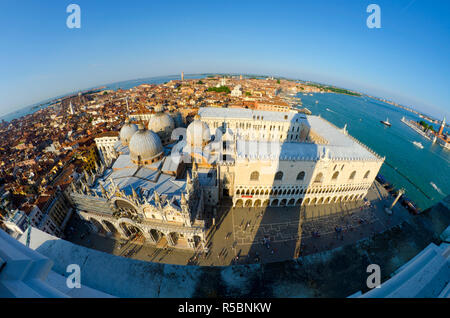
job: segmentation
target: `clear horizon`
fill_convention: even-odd
[[[99,87],[117,84],[117,83],[157,78],[164,77],[170,77],[181,76],[181,72],[180,74],[176,74],[160,75],[155,76],[138,78],[122,80],[114,82],[95,85],[91,87],[82,88],[77,90],[58,95],[51,97],[45,99],[16,109],[8,113],[2,114],[0,112],[0,118],[5,117],[23,109],[37,105],[42,104],[61,97],[67,96],[71,94],[92,89]],[[211,75],[215,74],[236,75],[240,73],[191,73],[183,75],[188,76]],[[413,110],[420,112],[425,115],[432,117],[435,119],[443,119],[429,114],[425,111],[421,111],[417,109],[412,105],[406,105],[399,103],[402,106],[410,107]],[[246,74],[242,73],[241,75],[246,76],[255,76],[268,77],[273,75],[261,74]],[[273,76],[276,77],[285,78],[291,80],[295,80],[308,82],[308,79],[299,79],[291,78],[280,76]],[[331,83],[315,82],[315,83],[339,87],[339,88],[350,89],[346,87],[342,87],[335,85]],[[356,92],[379,98],[383,98],[383,96],[378,96],[369,94],[361,91]],[[396,102],[395,100],[391,100],[392,102]],[[387,100],[390,99],[385,98]]]
[[[250,0],[244,3],[231,1],[224,5],[202,1],[187,4],[176,0],[170,6],[162,3],[103,1],[91,2],[85,0],[73,2],[81,6],[81,29],[67,29],[66,3],[24,1],[0,4],[0,21],[3,49],[0,53],[0,117],[52,98],[92,87],[129,80],[178,74],[233,73],[271,75],[333,85],[390,100],[436,118],[450,117],[448,101],[450,97],[447,87],[449,83],[450,23],[446,17],[450,12],[450,2],[434,1],[432,6],[426,1],[376,1],[381,9],[381,29],[369,29],[366,25],[368,1],[349,1],[343,6],[336,1],[320,1],[313,3],[298,1],[271,2]]]

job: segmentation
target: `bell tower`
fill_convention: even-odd
[[[438,135],[441,136],[443,135],[443,131],[445,127],[445,123],[446,119],[445,116],[441,124],[440,128],[438,132]]]

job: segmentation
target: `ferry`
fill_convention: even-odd
[[[388,119],[387,117],[386,121],[380,121],[381,123],[389,127],[391,126],[391,124]]]
[[[412,142],[414,145],[421,149],[423,149],[424,148],[422,144],[419,142],[416,141]]]

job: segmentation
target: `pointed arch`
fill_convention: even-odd
[[[306,172],[302,171],[298,173],[296,180],[299,181],[303,181],[305,177],[305,173]]]
[[[250,176],[250,180],[253,181],[259,181],[259,172],[257,171],[253,171]]]
[[[338,171],[337,171],[333,173],[332,177],[332,181],[336,181],[338,179],[339,173]]]
[[[275,178],[273,179],[280,181],[283,179],[283,173],[282,171],[278,171],[275,175]]]
[[[323,181],[323,173],[318,173],[315,178],[314,181],[316,183],[322,183]]]

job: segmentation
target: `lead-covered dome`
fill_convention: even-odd
[[[150,120],[148,124],[148,129],[158,134],[163,134],[167,135],[168,134],[170,136],[172,132],[175,127],[175,123],[172,117],[166,113],[160,112],[154,115]]]
[[[149,130],[145,130],[143,125],[139,125],[139,129],[132,137],[129,143],[129,147],[130,157],[133,162],[137,164],[150,164],[158,160],[162,157],[163,153],[163,147],[160,139],[157,134]]]
[[[201,147],[207,144],[211,140],[211,136],[209,128],[207,124],[201,121],[199,116],[197,115],[194,120],[187,128],[186,135],[187,143],[194,147]]]
[[[120,133],[120,138],[122,145],[128,145],[132,136],[138,131],[138,128],[136,124],[130,123],[129,119],[126,119],[125,122],[124,126],[121,128]]]

